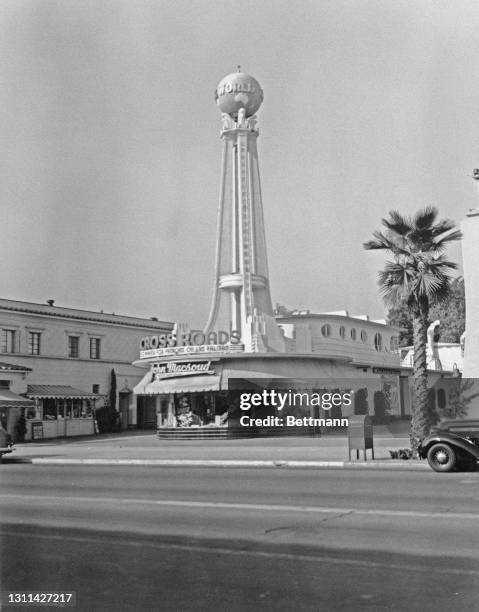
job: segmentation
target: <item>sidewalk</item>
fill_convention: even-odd
[[[364,462],[362,451],[358,462],[355,451],[351,453],[351,462],[348,458],[348,440],[346,435],[329,435],[318,438],[300,437],[256,438],[225,440],[203,440],[193,441],[159,440],[154,433],[136,432],[125,432],[121,434],[114,434],[78,439],[47,440],[40,442],[17,444],[15,452],[4,457],[4,463],[60,464],[65,465],[86,464],[97,465],[194,466],[249,467],[319,467],[362,469],[428,469],[427,463],[422,461],[391,460],[389,450],[409,447],[409,438],[405,435],[385,436],[377,435],[374,440],[375,461],[371,461],[371,450],[367,451],[368,460]]]

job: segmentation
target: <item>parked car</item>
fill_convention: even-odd
[[[14,449],[12,438],[10,434],[5,430],[0,423],[0,463],[2,458],[3,454],[9,453],[13,451]]]
[[[479,420],[442,420],[421,443],[419,450],[420,457],[427,458],[428,462],[432,469],[438,472],[449,472],[454,470],[465,471],[475,470],[479,459]]]

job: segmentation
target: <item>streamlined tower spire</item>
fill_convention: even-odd
[[[263,100],[263,92],[257,80],[241,71],[227,76],[219,83],[215,93],[216,102],[222,113],[222,126],[221,137],[223,146],[217,232],[215,285],[210,314],[205,330],[226,329],[239,331],[247,352],[283,351],[283,339],[274,320],[269,285],[267,257],[258,158],[256,142],[259,134],[255,115]]]

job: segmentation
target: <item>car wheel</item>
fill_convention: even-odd
[[[453,470],[456,465],[457,459],[456,453],[452,447],[447,444],[439,443],[434,445],[428,450],[427,457],[428,463],[434,471],[441,472],[448,472]]]

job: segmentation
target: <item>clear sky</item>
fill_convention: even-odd
[[[329,0],[199,0],[2,0],[0,7],[0,117],[1,297],[42,302],[53,297],[58,305],[185,321],[200,327],[206,322],[212,290],[216,217],[219,186],[221,121],[212,95],[218,82],[239,65],[260,81],[266,98],[259,112],[259,150],[273,302],[316,311],[348,309],[351,314],[369,313],[375,319],[385,315],[376,287],[376,273],[385,256],[364,251],[361,245],[393,207],[407,213],[432,204],[458,224],[478,200],[471,173],[479,163],[479,2],[460,0]],[[450,250],[450,257],[461,262],[459,244]]]

